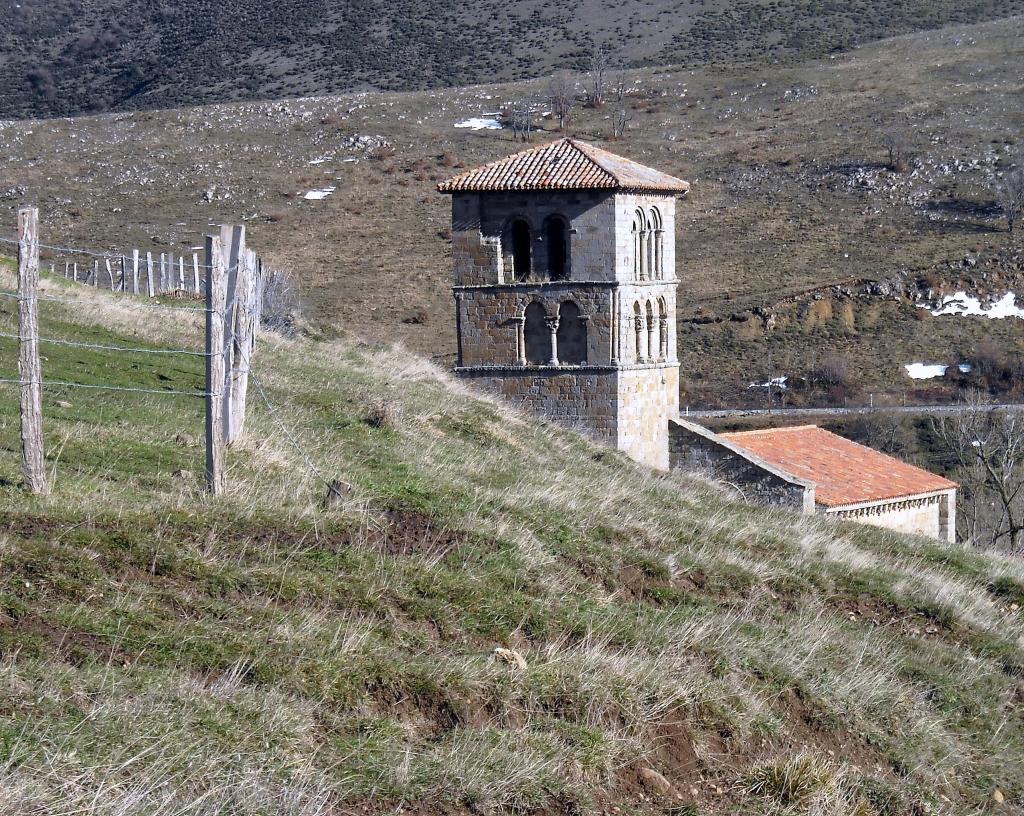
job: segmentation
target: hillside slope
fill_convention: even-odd
[[[683,364],[683,404],[738,404],[750,398],[748,384],[765,378],[771,353],[774,375],[801,376],[829,354],[844,359],[866,402],[869,392],[889,392],[896,401],[919,385],[905,376],[903,364],[957,362],[988,342],[1024,354],[1021,322],[933,318],[901,294],[964,288],[979,294],[1023,293],[1024,248],[1007,231],[993,200],[995,179],[1014,163],[1020,144],[1024,19],[1015,19],[881,41],[836,58],[768,68],[660,69],[631,72],[625,106],[632,118],[625,140],[608,141],[610,108],[578,110],[571,126],[573,134],[693,182],[678,216],[679,356]],[[327,330],[346,328],[373,339],[399,338],[412,349],[451,363],[455,347],[450,287],[449,200],[435,191],[439,179],[519,149],[506,131],[454,127],[543,86],[528,83],[414,93],[363,93],[292,101],[0,124],[0,196],[11,212],[22,199],[40,204],[44,244],[189,253],[208,223],[248,221],[263,256],[296,271],[314,320]],[[907,134],[911,165],[906,173],[889,172],[882,140],[887,131]],[[336,188],[326,199],[306,200],[307,191]],[[552,120],[535,141],[557,137]]]
[[[230,495],[213,501],[199,487],[201,405],[191,397],[48,388],[44,400],[47,459],[55,474],[53,497],[33,500],[18,490],[17,398],[10,385],[0,389],[0,805],[4,813],[211,814],[446,813],[818,814],[1022,813],[1024,730],[1024,564],[871,529],[735,505],[722,490],[691,475],[651,473],[610,452],[474,396],[421,358],[355,340],[290,340],[263,335],[253,370],[310,459],[301,456],[254,392],[248,436],[229,456]],[[51,280],[46,291],[80,304],[43,303],[43,334],[98,345],[195,347],[199,314],[170,311],[157,321],[149,309]],[[44,378],[182,390],[202,388],[201,358],[166,359],[47,345]],[[353,485],[340,505],[326,511],[310,464]],[[11,301],[0,301],[0,330],[12,334]],[[13,360],[11,340],[0,340],[2,359]]]
[[[574,0],[553,5],[532,0],[504,3],[488,0],[454,4],[440,0],[356,3],[351,0],[234,0],[230,3],[190,0],[154,4],[137,0],[8,0],[0,5],[6,24],[0,28],[0,117],[69,115],[107,110],[165,107],[242,99],[266,99],[328,93],[357,88],[417,89],[536,77],[557,68],[582,68],[593,43],[601,43],[623,64],[701,63],[757,57],[820,54],[895,34],[1004,17],[1024,11],[1023,0],[910,0],[854,0],[842,3],[746,0],[694,0],[614,3],[607,0]]]

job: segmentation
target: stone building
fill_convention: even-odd
[[[439,191],[452,195],[454,284],[458,349],[457,374],[549,418],[620,449],[642,463],[661,468],[669,467],[668,422],[678,416],[678,363],[676,352],[675,200],[689,189],[688,183],[575,139],[560,139],[466,172],[439,185]]]
[[[680,418],[670,424],[672,466],[707,471],[738,489],[747,499],[770,505],[785,507],[804,513],[820,513],[909,533],[921,534],[951,542],[955,541],[955,507],[958,484],[812,425],[718,434]]]

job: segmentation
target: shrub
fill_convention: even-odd
[[[265,273],[262,282],[262,301],[261,326],[288,335],[294,334],[298,319],[304,310],[297,284],[291,272],[284,270],[272,270]]]

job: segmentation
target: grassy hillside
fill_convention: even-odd
[[[463,813],[886,814],[1023,812],[1024,564],[1013,560],[868,529],[736,505],[721,489],[691,475],[650,473],[613,453],[473,395],[420,357],[353,338],[291,340],[264,335],[253,369],[282,418],[323,474],[353,485],[340,506],[322,509],[323,486],[254,393],[248,436],[229,456],[230,495],[213,500],[201,491],[201,404],[194,398],[52,388],[44,393],[47,462],[54,472],[52,497],[34,500],[19,491],[16,391],[0,390],[0,809],[7,813],[326,814],[360,812]],[[171,313],[155,321],[150,310],[52,281],[47,293],[80,299],[82,305],[43,303],[43,334],[105,345],[194,347],[200,330],[193,313]],[[152,357],[45,346],[45,378],[183,390],[202,388],[200,357],[151,368]],[[0,330],[10,333],[13,311],[0,302]],[[2,359],[14,360],[10,340],[1,340]]]
[[[683,404],[734,404],[749,397],[748,384],[766,375],[769,351],[774,374],[802,375],[829,354],[843,356],[862,393],[886,391],[897,401],[920,386],[903,373],[905,362],[950,362],[988,341],[1024,353],[1020,322],[933,318],[897,293],[957,286],[998,296],[1013,289],[1022,294],[1023,247],[1008,234],[994,203],[994,182],[1019,152],[1024,21],[1017,19],[892,39],[831,59],[757,69],[733,67],[633,71],[625,104],[632,118],[626,140],[608,141],[610,108],[577,110],[572,133],[693,182],[691,195],[678,206],[679,356],[683,363]],[[312,317],[326,331],[351,330],[375,340],[398,338],[411,348],[449,364],[454,354],[449,248],[450,202],[434,190],[438,179],[520,148],[504,131],[460,129],[453,125],[543,86],[529,83],[414,93],[363,93],[280,102],[1,124],[0,193],[12,213],[3,235],[13,234],[14,208],[23,199],[41,205],[44,243],[188,253],[209,223],[247,221],[260,254],[298,274]],[[911,146],[908,172],[887,171],[883,135],[905,131]],[[337,187],[325,200],[305,200],[307,190]],[[557,137],[550,120],[538,140]],[[864,281],[883,283],[872,295]]]
[[[557,68],[583,68],[593,43],[603,44],[623,64],[703,63],[826,53],[894,34],[1005,17],[1024,11],[1022,0],[939,0],[856,0],[840,3],[805,0],[699,0],[611,3],[601,0],[574,0],[554,6],[532,0],[502,3],[491,0],[454,4],[439,1],[354,3],[348,0],[234,0],[229,3],[192,0],[158,4],[129,0],[84,3],[77,0],[11,0],[1,5],[6,22],[0,31],[0,66],[5,78],[0,90],[0,116],[48,116],[319,94],[369,87],[407,90],[536,77]]]

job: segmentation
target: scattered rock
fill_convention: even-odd
[[[174,479],[188,480],[192,480],[192,473],[185,469],[178,469],[171,474]]]
[[[424,325],[428,323],[428,316],[426,312],[422,310],[417,310],[417,311],[405,317],[402,321],[404,324],[415,325]]]
[[[351,485],[341,480],[335,479],[328,484],[327,491],[323,502],[324,508],[329,509],[339,506],[351,493],[352,489]]]
[[[664,776],[653,768],[645,767],[639,769],[638,773],[638,777],[641,783],[648,793],[659,796],[664,796],[671,795],[673,791],[673,786]]]
[[[68,409],[73,407],[72,403],[68,401],[64,400],[57,400],[56,403],[57,407],[64,409]]]
[[[997,803],[1002,803],[1005,801],[1005,797],[1000,789],[996,788],[992,794],[992,800]]]
[[[192,435],[185,433],[178,433],[174,440],[177,445],[184,447],[192,447],[196,445],[196,439]]]
[[[524,657],[518,651],[501,647],[496,647],[492,654],[492,658],[497,662],[504,663],[518,670],[526,670],[528,665]]]

